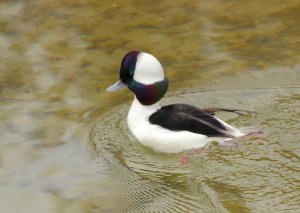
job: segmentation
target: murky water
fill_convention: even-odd
[[[33,0],[29,1],[1,1],[0,6],[0,192],[0,212],[256,212],[300,212],[300,147],[299,143],[300,115],[300,28],[298,22],[300,15],[300,1],[242,1],[142,1],[42,1]],[[229,148],[212,143],[202,154],[193,154],[187,164],[182,165],[180,159],[185,153],[168,155],[154,152],[138,143],[130,134],[125,121],[132,97],[131,93],[125,90],[115,94],[107,94],[104,89],[117,79],[120,60],[127,51],[133,49],[143,50],[154,54],[160,59],[171,82],[170,89],[162,104],[182,102],[202,107],[226,107],[255,110],[257,114],[241,116],[229,114],[218,114],[222,119],[235,126],[261,125],[266,133],[266,138],[234,141],[239,147]]]

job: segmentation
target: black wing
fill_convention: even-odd
[[[149,118],[150,123],[155,124],[174,131],[188,131],[213,137],[217,136],[220,137],[234,137],[228,133],[226,127],[223,125],[215,118],[210,114],[198,108],[189,105],[183,104],[174,104],[168,105],[163,107],[153,114]]]

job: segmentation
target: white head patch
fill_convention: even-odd
[[[134,74],[133,78],[138,82],[145,84],[152,84],[155,82],[160,81],[164,79],[164,71],[161,64],[160,63],[153,55],[147,53],[141,52],[138,56],[137,60]]]

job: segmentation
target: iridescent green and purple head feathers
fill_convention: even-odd
[[[143,83],[138,81],[140,80],[133,78],[136,73],[136,68],[139,57],[142,54],[146,55],[147,54],[138,51],[129,51],[124,57],[121,63],[120,74],[120,78],[122,83],[126,84],[129,89],[134,93],[141,104],[146,105],[151,105],[157,102],[164,96],[167,91],[168,87],[168,79],[163,76],[163,71],[160,71],[162,76],[159,76],[156,81],[147,84]],[[145,70],[146,75],[150,78],[154,77],[158,74],[156,70],[151,70],[152,68],[155,69],[156,67],[149,64],[144,64],[139,66],[144,66],[139,68],[139,75],[143,74],[143,67]],[[155,57],[149,54],[148,53],[147,57]],[[159,63],[156,58],[154,63]],[[144,63],[141,60],[140,63]],[[160,68],[162,66],[159,64]]]
[[[124,56],[121,63],[120,72],[120,78],[123,82],[124,83],[128,85],[128,84],[133,78],[133,77],[135,70],[136,66],[137,58],[139,54],[139,52],[137,51],[130,51]]]

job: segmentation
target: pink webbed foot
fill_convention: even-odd
[[[260,127],[261,126],[251,126],[247,127],[241,127],[240,130],[241,131],[247,135],[241,137],[244,139],[247,139],[248,140],[260,138],[265,138],[265,134],[264,133]]]
[[[243,127],[239,129],[246,134],[246,135],[236,138],[223,142],[222,145],[224,145],[230,148],[235,148],[235,149],[240,147],[242,145],[235,143],[236,139],[246,140],[261,139],[265,138],[266,136],[262,130],[261,130],[259,126],[253,126],[251,127]]]
[[[266,136],[262,131],[260,132],[253,132],[248,134],[244,136],[242,136],[242,138],[247,140],[258,139],[262,139],[266,137]]]
[[[183,154],[180,158],[180,164],[183,165],[187,165],[189,162],[191,156],[195,154],[200,154],[206,149],[203,147],[200,148],[192,149],[187,152],[188,153]]]

